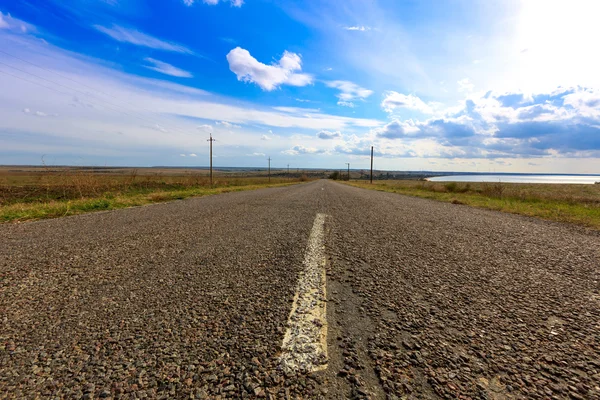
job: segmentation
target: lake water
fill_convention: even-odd
[[[440,182],[494,182],[517,183],[538,183],[561,184],[593,184],[600,181],[600,175],[549,175],[497,174],[483,174],[479,175],[451,175],[428,178],[429,181]]]

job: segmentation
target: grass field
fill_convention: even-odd
[[[358,187],[402,194],[465,205],[542,218],[555,221],[575,223],[600,230],[600,185],[542,184],[490,183],[467,183],[400,180],[401,181],[380,181],[370,184],[364,181],[352,181],[346,183]]]
[[[220,171],[215,176],[211,186],[207,170],[145,168],[141,169],[123,168],[82,168],[0,167],[0,222],[14,222],[72,215],[87,212],[122,208],[185,198],[269,187],[288,185],[311,179],[303,174],[285,174],[280,171],[273,171],[274,176],[270,180],[261,172],[244,171],[228,172]]]

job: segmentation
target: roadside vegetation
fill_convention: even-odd
[[[361,181],[352,181],[347,183],[353,186],[419,197],[488,209],[524,215],[562,222],[568,222],[587,226],[600,230],[600,185],[542,184],[490,183],[475,183],[435,182],[411,180],[399,180],[397,181],[380,181],[372,183]]]
[[[0,171],[0,222],[22,221],[65,216],[95,211],[109,210],[201,196],[269,187],[290,185],[312,179],[303,174],[291,174],[284,176],[274,176],[270,178],[257,173],[215,175],[212,186],[206,170],[78,168],[36,168],[2,167]]]

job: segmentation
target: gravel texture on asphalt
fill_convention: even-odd
[[[459,398],[551,398],[600,399],[600,234],[568,225],[351,187],[326,180],[294,186],[236,193],[151,206],[28,223],[0,225],[0,398]],[[317,373],[284,373],[278,360],[311,228],[317,213],[326,214],[328,369]]]
[[[331,266],[328,292],[336,285],[347,291],[331,298],[341,312],[330,324],[340,324],[341,340],[350,343],[360,336],[354,327],[362,323],[373,333],[353,347],[364,347],[387,398],[458,398],[489,399],[520,398],[599,399],[600,393],[600,235],[595,231],[513,215],[386,193],[369,191],[331,183],[328,187],[326,200],[332,223],[328,249]],[[359,311],[349,315],[345,311],[353,308]]]

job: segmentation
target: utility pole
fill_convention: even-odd
[[[287,164],[287,173],[289,177],[289,164]]]
[[[373,178],[373,146],[371,146],[371,161],[370,178],[370,184],[372,184]]]
[[[270,184],[270,169],[271,159],[269,156],[268,161],[268,181]]]
[[[216,140],[212,138],[212,134],[211,132],[210,137],[207,141],[211,142],[210,143],[210,181],[211,187],[213,184],[213,164],[212,157],[213,159],[212,152],[213,142]]]
[[[347,176],[349,182],[350,179],[350,173],[349,171],[350,163],[346,163],[347,165]]]

